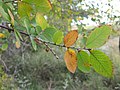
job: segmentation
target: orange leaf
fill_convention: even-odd
[[[16,48],[20,48],[20,42],[18,41],[16,41],[15,46],[16,44]]]
[[[76,41],[78,37],[78,31],[76,30],[72,30],[74,31],[70,31],[64,38],[64,45],[67,47],[69,47],[73,45]]]
[[[0,38],[5,38],[5,35],[2,33],[0,33]]]
[[[64,59],[68,70],[73,73],[75,72],[77,65],[77,59],[75,51],[71,49],[68,49],[65,53]]]

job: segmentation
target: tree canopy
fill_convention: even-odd
[[[90,8],[86,9],[83,9],[83,4],[84,0],[50,0],[12,0],[14,1],[8,0],[0,0],[0,28],[1,26],[0,33],[0,49],[1,53],[5,51],[9,46],[9,38],[12,38],[12,42],[16,45],[14,46],[19,49],[24,41],[27,39],[31,46],[36,51],[37,51],[37,47],[42,43],[50,50],[57,59],[59,59],[59,57],[53,50],[50,46],[51,44],[55,47],[61,48],[61,47],[66,49],[64,56],[63,55],[67,69],[72,73],[76,73],[75,72],[77,68],[83,72],[86,73],[90,72],[91,69],[93,69],[98,73],[106,77],[112,77],[113,75],[113,67],[112,62],[108,56],[98,49],[100,47],[104,45],[108,39],[112,32],[112,26],[100,21],[101,17],[98,12],[98,8],[96,8],[92,5],[93,6],[85,5]],[[95,27],[92,31],[88,31],[83,27],[86,26],[82,23],[77,23],[84,19],[84,17],[89,18],[89,16],[92,16],[91,20],[95,22],[99,22],[99,26]],[[71,30],[73,21],[74,22],[76,22],[77,28],[78,26],[77,30]],[[108,18],[110,18],[114,20],[116,16],[111,16],[108,12]]]

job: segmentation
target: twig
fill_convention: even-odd
[[[37,44],[40,44],[41,41],[53,54],[57,59],[59,58],[55,52],[54,53],[53,49],[48,46],[48,44],[53,45],[60,47],[66,48],[64,44],[56,44],[52,42],[46,41],[43,40],[39,38],[36,38],[34,39]],[[0,27],[8,30],[9,31],[15,32],[14,31],[14,29],[7,27],[3,25],[0,25]],[[83,48],[77,47],[72,46],[68,48],[77,49],[75,50],[79,51]],[[24,32],[19,31],[19,33],[24,34],[22,35],[30,36],[30,35]],[[84,50],[90,50],[85,48],[84,48]]]
[[[14,31],[14,29],[7,27],[3,25],[0,25],[0,27],[8,30],[9,31],[15,32]],[[28,36],[30,35],[26,33],[20,31],[20,33],[25,35]]]
[[[56,44],[52,42],[46,41],[43,40],[39,38],[35,38],[34,41],[35,39],[37,44],[38,42],[36,41],[42,41],[40,42],[45,43],[53,45],[60,47],[62,47],[66,48],[64,44]],[[9,32],[9,30],[14,32],[14,29],[7,27],[3,25],[0,25],[0,27],[8,30]],[[78,47],[70,46],[72,47],[68,47],[70,48],[78,50],[82,50],[80,49],[82,48]],[[30,35],[24,32],[18,31],[22,34],[27,36],[31,36]],[[83,48],[86,50],[89,50],[87,49]]]
[[[56,59],[60,59],[59,58],[56,53],[55,53],[51,47],[49,47],[47,43],[43,41],[36,38],[34,39],[37,44],[40,44],[42,42],[53,54],[56,58]]]

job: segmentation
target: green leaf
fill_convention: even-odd
[[[8,20],[9,21],[10,21],[10,17],[9,17],[8,13],[5,12],[3,8],[3,3],[1,1],[0,6],[0,13],[4,19]]]
[[[16,44],[16,48],[20,48],[20,44],[22,44],[20,42],[19,35],[15,29],[15,33],[14,31],[16,39],[16,41],[15,46]]]
[[[84,51],[80,51],[80,53],[79,51],[77,55],[78,65],[78,69],[82,71],[83,72],[88,73],[90,70],[90,62],[89,64],[90,60],[90,56]]]
[[[30,34],[30,31],[31,27],[29,19],[25,18],[24,19],[24,24],[27,30],[27,33]]]
[[[100,74],[106,77],[112,77],[113,73],[113,68],[112,63],[108,56],[105,56],[107,55],[102,52],[98,50],[91,50],[90,53],[90,62],[95,71]]]
[[[58,31],[54,34],[53,38],[53,42],[56,44],[60,44],[62,42],[64,35],[63,37],[63,32],[62,31]]]
[[[23,20],[22,22],[23,25],[22,24],[21,26],[21,20],[16,20],[14,26],[15,29],[20,31],[21,29],[21,31],[26,30],[25,26],[24,27],[23,24],[24,26],[25,24],[23,22],[25,21]]]
[[[111,28],[108,26],[104,25],[104,26],[99,27],[94,30],[88,37],[86,44],[86,47],[89,48],[98,48],[104,44],[108,38],[111,33]]]
[[[13,12],[12,11],[8,9],[8,14],[9,14],[12,26],[14,26],[14,21],[15,23]]]
[[[38,10],[36,11],[42,13],[46,13],[50,11],[52,8],[51,4],[49,0],[23,0],[23,1],[33,5],[35,8],[34,9]]]
[[[22,35],[21,37],[20,31],[19,33],[16,29],[15,31],[17,35],[18,35],[21,40],[23,40]]]
[[[36,30],[37,34],[41,34],[39,33],[43,30],[42,29],[40,26],[36,26]]]
[[[53,28],[49,27],[51,28],[46,28],[42,34],[41,33],[40,38],[45,40],[50,41],[52,42],[53,40],[53,36],[54,34],[57,30],[54,28]]]
[[[33,35],[35,35],[36,37],[37,34],[34,28],[31,28],[30,30],[30,34]]]
[[[34,50],[35,50],[36,52],[37,48],[36,42],[35,42],[33,37],[30,37],[31,42]]]
[[[20,1],[18,3],[18,13],[21,18],[24,17],[28,16],[30,19],[31,15],[31,14],[33,10],[31,6],[32,5],[30,5],[27,3]]]
[[[37,26],[35,18],[36,17],[32,18],[31,23],[32,26],[35,27]]]
[[[20,41],[19,37],[16,31],[16,29],[14,33],[15,33],[16,40],[19,41]]]
[[[83,36],[85,37],[81,38],[80,46],[84,48],[86,45],[87,37]]]
[[[8,46],[8,44],[6,43],[4,44],[3,44],[1,49],[4,51],[7,50]]]
[[[45,28],[49,25],[48,24],[43,15],[39,13],[37,13],[36,16],[36,21],[37,25],[38,25],[43,29],[41,30],[47,29]]]

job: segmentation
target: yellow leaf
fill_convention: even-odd
[[[10,16],[11,20],[11,24],[14,25],[14,17],[11,11],[8,9],[8,12]]]
[[[42,30],[46,29],[46,28],[48,25],[46,20],[42,14],[38,12],[36,15],[36,21],[37,25],[39,25],[42,29]]]
[[[20,42],[18,41],[16,41],[15,46],[16,44],[16,48],[20,48]]]
[[[75,72],[77,65],[77,59],[75,51],[71,49],[68,49],[65,53],[64,59],[68,70],[73,73]]]
[[[5,38],[5,35],[2,33],[0,33],[0,38]]]
[[[64,45],[67,47],[69,47],[73,45],[76,41],[78,37],[78,31],[76,30],[72,30],[74,31],[70,31],[64,38]]]

